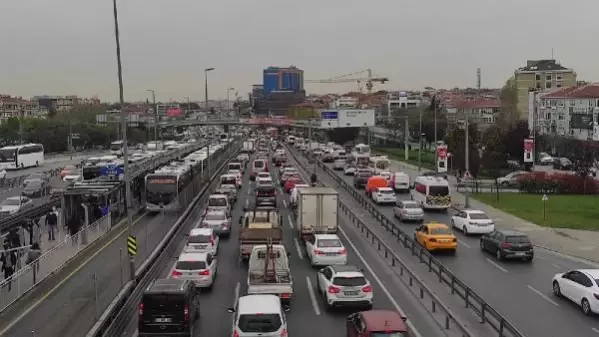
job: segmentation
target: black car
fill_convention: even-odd
[[[189,337],[193,336],[194,322],[199,318],[200,312],[200,303],[199,292],[194,285],[192,281],[173,279],[158,279],[153,281],[146,289],[142,295],[141,301],[139,305],[138,322],[138,337],[174,336]]]
[[[261,185],[256,188],[255,207],[266,206],[270,206],[277,207],[277,196],[276,189],[274,185]]]
[[[505,229],[497,229],[490,233],[483,235],[480,240],[480,246],[481,250],[495,254],[498,260],[511,259],[519,259],[530,262],[534,259],[534,248],[527,234],[518,231]]]
[[[559,170],[569,171],[572,170],[573,166],[571,161],[567,158],[563,157],[559,158],[554,158],[553,167],[554,169]]]
[[[369,178],[372,176],[372,172],[368,171],[357,171],[354,175],[354,182],[353,180],[354,187],[359,188],[363,188],[365,187],[367,183]]]
[[[30,180],[27,185],[23,188],[22,195],[31,198],[41,197],[45,196],[50,193],[50,186],[46,181],[42,180]]]

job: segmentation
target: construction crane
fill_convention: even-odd
[[[329,84],[338,83],[346,83],[357,82],[359,86],[363,83],[365,83],[368,93],[371,93],[373,88],[373,82],[378,82],[382,84],[386,83],[390,79],[387,77],[373,77],[371,68],[357,72],[353,73],[335,77],[327,79],[315,80],[306,80],[305,83],[325,83]],[[352,77],[355,76],[362,75],[363,73],[367,75],[364,77]]]

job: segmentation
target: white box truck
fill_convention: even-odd
[[[328,187],[298,187],[297,210],[297,224],[299,235],[304,241],[310,238],[315,234],[336,234],[338,227],[338,193],[335,189]]]

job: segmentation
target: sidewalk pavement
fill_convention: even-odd
[[[483,211],[495,221],[496,227],[516,230],[527,233],[534,245],[543,248],[572,256],[594,261],[599,263],[599,231],[592,231],[562,228],[550,228],[537,225],[500,210],[471,198],[469,201],[471,209],[478,209]],[[395,160],[391,160],[390,172],[401,171],[408,173],[413,180],[419,173],[416,166]],[[465,203],[465,198],[463,192],[458,192],[455,187],[457,184],[456,178],[452,176],[448,176],[448,180],[452,186],[452,201],[454,209],[459,209],[463,207]]]
[[[109,216],[106,222],[102,219],[82,231],[76,236],[77,240],[73,240],[68,234],[65,228],[57,228],[54,241],[48,241],[48,235],[43,218],[39,221],[42,226],[42,232],[41,243],[42,255],[39,260],[39,270],[34,274],[33,265],[26,265],[26,251],[19,260],[20,267],[13,276],[9,291],[9,283],[4,278],[3,273],[0,280],[0,312],[7,306],[16,301],[26,292],[36,285],[36,283],[41,281],[61,267],[69,260],[90,244],[100,237],[111,228]],[[87,244],[83,244],[83,235],[86,235],[87,240]],[[26,244],[29,244],[29,236],[26,231]]]

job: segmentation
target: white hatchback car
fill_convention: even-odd
[[[336,234],[316,234],[310,239],[306,241],[306,248],[307,254],[312,266],[344,265],[347,263],[347,251],[342,242]]]
[[[233,320],[232,336],[241,337],[280,337],[288,337],[287,319],[284,312],[289,311],[289,306],[282,306],[280,298],[274,295],[265,295],[248,295],[239,297],[235,308],[229,308],[228,312],[236,314]]]
[[[354,165],[349,164],[345,166],[344,170],[344,174],[347,175],[354,175],[357,170],[357,167]]]
[[[477,210],[465,210],[459,212],[451,218],[451,226],[460,230],[466,235],[473,234],[486,234],[490,233],[494,231],[494,224],[493,220],[488,217],[483,211]]]
[[[320,270],[317,275],[317,286],[319,293],[323,296],[327,309],[331,309],[336,307],[349,306],[353,307],[360,306],[368,310],[372,309],[373,293],[373,289],[370,282],[366,279],[362,271],[355,266],[345,265],[347,266],[329,266]]]
[[[173,278],[192,281],[197,288],[207,288],[211,289],[217,272],[217,260],[211,254],[205,253],[182,253],[179,257],[173,269],[171,276]]]
[[[372,194],[372,200],[377,204],[395,204],[397,200],[395,193],[393,189],[389,187],[378,187],[380,188],[376,188]]]
[[[219,244],[219,236],[213,228],[193,228],[190,233],[186,244],[183,251],[190,253],[209,253],[213,255],[217,255]]]

